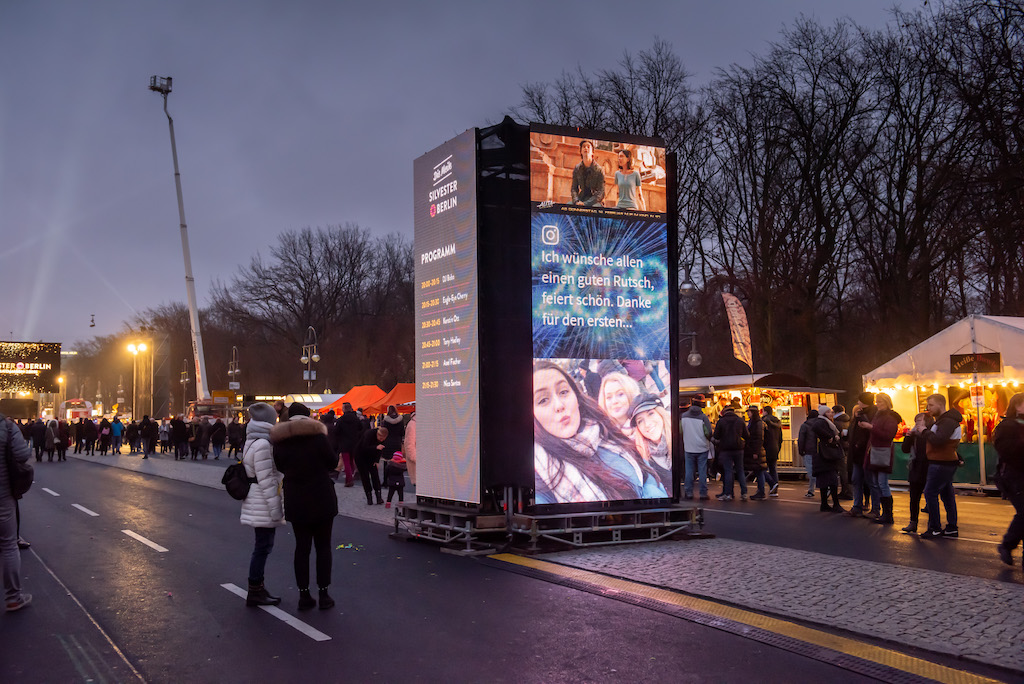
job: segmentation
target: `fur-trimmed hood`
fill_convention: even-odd
[[[327,435],[327,426],[319,421],[303,416],[295,416],[285,422],[277,423],[270,431],[269,440],[275,444],[290,438],[301,436]]]

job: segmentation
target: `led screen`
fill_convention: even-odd
[[[417,496],[465,502],[480,503],[480,463],[478,343],[477,230],[475,129],[471,129],[414,161],[415,220],[415,307],[417,390]]]
[[[565,135],[535,125],[531,127],[531,230],[532,250],[534,470],[535,504],[550,504],[670,498],[672,494],[672,433],[670,378],[669,268],[665,152],[662,147],[603,138]]]
[[[11,392],[55,393],[59,391],[58,378],[60,374],[60,343],[26,342],[0,342],[0,391]]]

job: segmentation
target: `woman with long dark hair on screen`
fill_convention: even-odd
[[[643,195],[641,177],[639,171],[634,169],[633,150],[623,148],[617,153],[618,169],[615,174],[615,181],[618,191],[617,208],[647,210]]]
[[[533,366],[536,504],[638,499],[643,498],[663,498],[668,496],[651,468],[643,463],[632,441],[621,433],[599,406],[582,392],[574,380],[560,366],[548,361],[539,361]]]

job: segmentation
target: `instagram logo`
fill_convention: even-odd
[[[541,239],[544,245],[557,245],[560,239],[559,230],[557,225],[544,225],[541,230]]]

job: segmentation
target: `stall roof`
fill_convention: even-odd
[[[897,387],[901,385],[938,385],[943,387],[971,381],[971,373],[950,373],[950,356],[954,354],[987,353],[1000,352],[1002,372],[998,373],[979,373],[979,380],[984,382],[988,379],[1024,381],[1024,318],[999,316],[972,315],[955,323],[863,376],[865,387]]]
[[[385,395],[384,391],[375,385],[364,385],[362,386],[355,386],[331,403],[321,407],[319,412],[325,412],[332,409],[340,415],[342,404],[346,402],[350,403],[354,409],[363,408],[375,403]]]
[[[366,408],[368,413],[384,413],[389,405],[395,405],[399,413],[412,413],[415,409],[415,383],[398,383],[394,388],[383,397]]]
[[[840,389],[815,387],[801,377],[783,373],[757,373],[751,374],[724,376],[712,376],[681,379],[679,385],[679,392],[703,392],[718,391],[747,387],[756,387],[802,393],[816,393],[837,394],[845,392]]]

